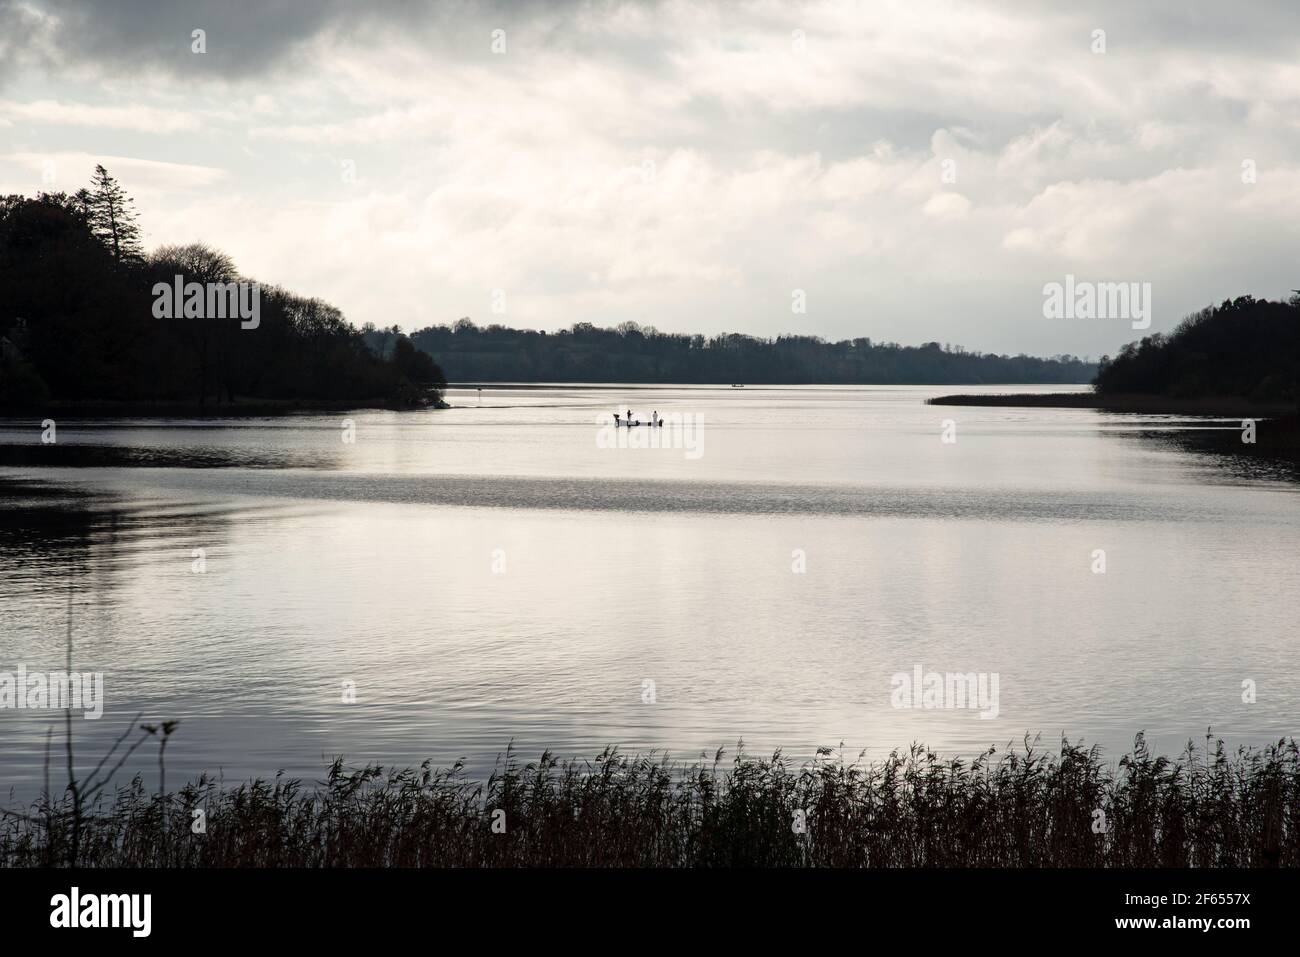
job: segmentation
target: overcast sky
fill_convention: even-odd
[[[1043,285],[1072,274],[1081,280],[1152,283],[1153,331],[1168,330],[1189,311],[1242,293],[1281,298],[1300,283],[1300,3],[1167,3],[613,3],[197,2],[0,0],[0,193],[79,188],[102,161],[137,199],[147,246],[202,240],[227,251],[246,275],[336,303],[352,321],[413,328],[461,318],[543,329],[634,320],[667,331],[785,333],[958,344],[984,351],[1103,355],[1138,335],[1125,320],[1043,319]],[[793,291],[804,290],[807,312],[792,313]],[[206,31],[206,53],[191,52],[196,29]]]

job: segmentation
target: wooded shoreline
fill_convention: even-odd
[[[401,410],[438,409],[451,407],[439,398],[432,398],[423,404],[409,405],[396,403],[389,398],[353,399],[304,399],[238,399],[232,402],[202,404],[191,401],[52,400],[36,405],[31,404],[0,409],[0,418],[9,419],[60,417],[118,419],[145,418],[237,418],[382,409]]]
[[[1260,401],[1240,396],[1213,396],[1175,397],[1153,394],[1102,394],[1095,392],[1073,393],[991,394],[954,394],[926,400],[933,405],[1086,409],[1110,412],[1139,413],[1159,415],[1191,415],[1230,418],[1250,417],[1257,418],[1281,418],[1296,415],[1296,403],[1284,400]]]

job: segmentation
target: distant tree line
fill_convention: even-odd
[[[481,327],[464,317],[453,325],[436,325],[413,332],[409,339],[421,350],[437,357],[451,381],[590,382],[801,384],[966,384],[989,383],[1083,383],[1092,380],[1097,365],[1070,355],[1051,358],[986,354],[934,342],[912,347],[860,338],[830,342],[819,337],[793,335],[765,338],[731,333],[712,336],[663,333],[628,321],[615,328],[599,328],[585,321],[554,333],[492,325]],[[369,328],[366,339],[381,355],[398,331]]]
[[[1283,302],[1258,300],[1246,295],[1200,311],[1186,318],[1170,335],[1156,334],[1126,345],[1116,357],[1102,357],[1095,382],[1098,392],[1110,394],[1144,393],[1183,397],[1240,396],[1260,401],[1300,400],[1300,293]]]
[[[377,356],[337,308],[319,299],[301,297],[277,286],[260,285],[260,315],[256,328],[241,327],[240,318],[156,318],[154,284],[171,283],[178,274],[187,282],[226,283],[242,280],[229,256],[202,244],[162,247],[147,255],[142,248],[134,205],[120,185],[100,165],[89,190],[0,197],[0,407],[32,406],[48,400],[180,401],[218,405],[245,400],[364,400],[406,405],[437,399],[445,381],[436,363],[407,340],[397,343],[387,359]]]

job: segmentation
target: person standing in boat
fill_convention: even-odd
[[[652,427],[658,427],[659,421],[657,410],[652,412]]]
[[[632,414],[633,416],[632,410],[628,409],[627,412],[627,423],[630,427],[633,421]]]
[[[614,416],[616,428],[621,424],[619,414],[616,412]]]

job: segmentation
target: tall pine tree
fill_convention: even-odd
[[[117,262],[138,261],[142,258],[142,248],[134,201],[102,165],[97,165],[91,188],[86,199],[90,224],[95,235],[110,251]]]

